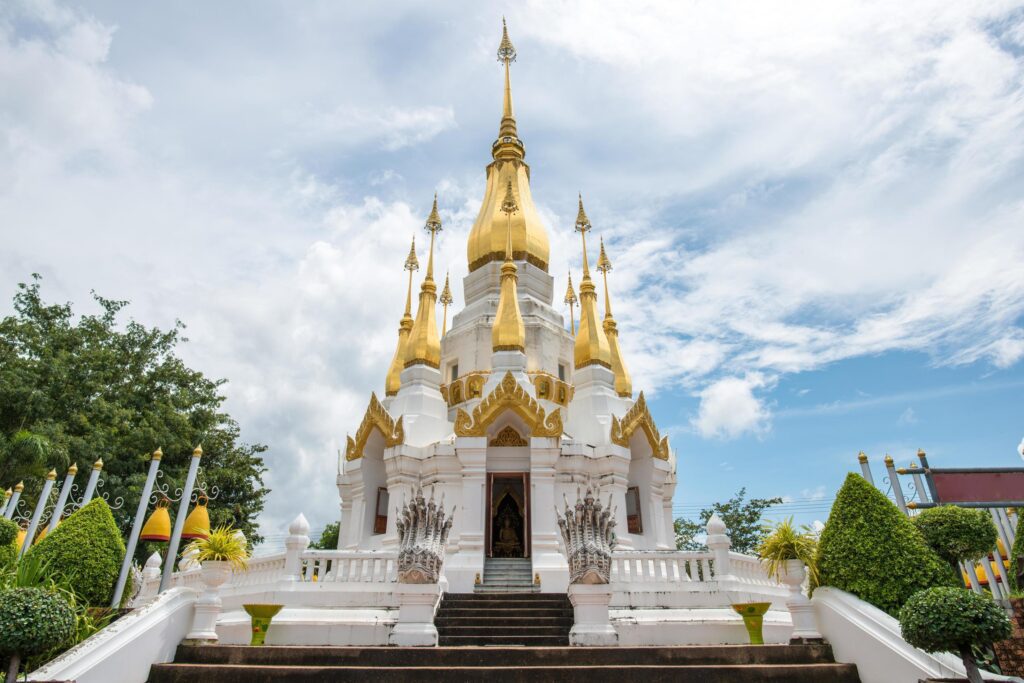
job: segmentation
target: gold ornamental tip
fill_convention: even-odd
[[[443,229],[441,219],[439,215],[437,201],[437,194],[435,191],[433,202],[432,209],[425,223],[425,230],[432,233],[439,232]]]
[[[56,471],[55,469],[51,469],[51,471],[46,475],[46,479],[52,481],[56,479],[57,475]]]
[[[161,460],[163,454],[162,451],[162,447],[158,447],[152,454],[152,460]]]
[[[199,443],[193,451],[192,456],[195,458],[199,458],[203,455],[203,451],[201,445]]]
[[[22,492],[24,489],[24,485],[23,481],[19,481],[19,483],[14,487],[14,491],[17,492]]]
[[[918,458],[925,457],[926,455],[925,451],[922,449],[918,449],[917,454]]]
[[[449,273],[446,273],[445,283],[439,299],[439,302],[444,305],[449,305],[453,303],[453,299],[450,288],[449,281]]]
[[[910,509],[917,509],[918,507],[918,503],[913,501],[908,503],[907,504],[907,508]]]
[[[571,270],[568,275],[568,284],[565,296],[564,303],[571,305],[577,303],[578,299],[573,288],[571,277]]]
[[[502,38],[497,51],[497,58],[499,62],[515,62],[517,53],[509,37],[505,18],[503,16],[502,21],[503,26],[502,33]]]
[[[67,475],[71,476],[75,476],[76,475],[78,471],[77,464],[73,463],[70,466],[67,471]]]
[[[860,463],[864,463],[868,462],[868,456],[862,451],[860,451],[858,455],[858,459]]]
[[[591,224],[584,210],[581,193],[580,192],[578,200],[578,213],[575,224],[575,230],[579,232],[585,232],[591,229]]]
[[[13,495],[12,488],[7,488],[4,494],[6,498],[10,498]]]
[[[606,253],[603,241],[603,235],[600,239],[600,252],[598,262],[596,267],[599,272],[607,273],[612,270],[612,265]]]
[[[885,454],[884,461],[887,467],[888,466],[893,465],[893,459],[889,454]]]
[[[404,270],[411,271],[419,271],[419,264],[415,249],[415,236],[413,236],[410,250],[404,265]]]
[[[103,469],[104,463],[102,459],[103,458],[100,458],[95,461],[93,465],[93,469],[98,471]]]

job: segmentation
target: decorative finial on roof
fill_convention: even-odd
[[[446,277],[444,286],[438,302],[444,305],[449,305],[453,303],[453,300],[450,288],[450,281],[449,283],[450,273],[446,273]]]
[[[578,300],[572,284],[571,275],[571,270],[568,274],[568,282],[564,302],[570,307],[570,322],[571,334],[575,336],[575,321],[573,309]]]
[[[425,230],[430,233],[439,232],[442,230],[442,223],[439,215],[437,203],[437,194],[435,191],[433,202],[432,209],[425,223]]]
[[[414,324],[411,312],[411,293],[413,272],[419,270],[419,263],[415,249],[415,235],[413,235],[409,253],[403,266],[404,270],[408,271],[407,292],[404,313],[400,321],[396,350],[386,376],[385,387],[385,396],[395,396],[400,388],[400,374],[404,367],[407,343],[410,334]]]
[[[612,270],[612,265],[609,258],[607,256],[603,242],[603,235],[600,239],[600,252],[598,262],[596,267],[599,272],[606,273]]]
[[[418,271],[420,266],[418,260],[415,249],[415,236],[413,236],[409,253],[403,267],[406,271]]]
[[[503,26],[502,37],[497,53],[497,57],[498,61],[507,63],[516,61],[517,53],[509,37],[505,18],[503,16],[502,21]]]
[[[580,192],[579,197],[578,213],[575,225],[575,230],[582,233],[590,230],[592,226],[584,210],[581,193]]]
[[[615,389],[617,394],[622,397],[632,397],[632,387],[631,378],[627,369],[619,347],[617,326],[612,313],[607,275],[612,269],[612,265],[604,247],[602,235],[600,243],[600,253],[597,265],[597,270],[602,273],[603,279],[605,299],[605,317],[603,323],[603,329],[608,340],[610,355],[610,365],[615,377]]]
[[[590,365],[600,365],[611,369],[611,353],[607,336],[598,319],[596,303],[596,290],[590,275],[586,243],[586,234],[592,227],[584,209],[580,193],[578,213],[574,229],[581,234],[582,247],[583,275],[580,287],[580,325],[574,344],[574,361],[576,370]]]
[[[432,208],[424,227],[430,235],[427,269],[421,288],[416,318],[406,346],[404,368],[422,364],[435,368],[440,367],[440,344],[434,312],[437,300],[436,287],[433,278],[433,259],[436,234],[443,229],[437,206],[437,193],[435,192]]]

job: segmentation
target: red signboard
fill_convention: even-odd
[[[931,469],[930,474],[937,496],[937,501],[944,504],[963,503],[1017,503],[1024,500],[1024,470],[1007,470],[1003,471],[983,470],[939,470]]]

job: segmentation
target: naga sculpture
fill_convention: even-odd
[[[406,584],[429,584],[438,582],[444,559],[447,539],[453,521],[454,507],[451,513],[446,513],[443,506],[443,498],[440,506],[434,503],[433,490],[429,500],[424,499],[422,487],[417,487],[415,496],[399,510],[396,523],[399,538],[398,567],[398,582]]]
[[[605,507],[596,499],[592,488],[588,485],[585,496],[581,497],[578,488],[577,501],[573,509],[566,499],[564,517],[556,511],[568,559],[571,584],[606,584],[610,582],[611,553],[616,543],[614,531],[615,522],[610,497]]]

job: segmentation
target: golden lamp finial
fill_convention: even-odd
[[[570,318],[571,334],[575,336],[575,322],[573,310],[574,305],[576,304],[578,300],[574,291],[571,278],[571,271],[568,272],[568,283],[564,301],[570,307]]]
[[[200,458],[203,454],[203,450],[201,444],[200,444],[195,447],[191,455],[195,458]]]
[[[23,491],[24,489],[24,485],[23,481],[19,481],[19,483],[14,487],[14,491],[19,493]]]
[[[93,470],[99,471],[103,469],[104,463],[102,459],[103,458],[99,458],[94,462],[93,466]]]
[[[861,463],[866,463],[868,460],[868,456],[863,452],[865,451],[860,451],[858,454],[858,461]]]
[[[56,479],[57,475],[57,474],[55,469],[51,469],[51,471],[46,475],[46,479],[52,481]]]
[[[453,298],[451,293],[449,281],[450,277],[450,273],[446,271],[445,283],[440,296],[439,301],[443,307],[443,315],[442,336],[446,335],[447,309],[453,302]]]
[[[158,447],[152,454],[151,460],[161,460],[163,454],[162,447]]]
[[[68,469],[67,471],[67,475],[72,476],[73,476],[77,475],[78,469],[77,465],[76,463],[72,463]]]

